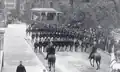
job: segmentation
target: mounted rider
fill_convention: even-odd
[[[49,55],[55,55],[55,49],[52,42],[50,41],[49,45],[47,47],[47,51],[46,49],[47,55],[45,59],[47,60]]]
[[[88,58],[90,59],[93,53],[95,53],[97,49],[96,42],[94,42],[94,45],[90,54]]]

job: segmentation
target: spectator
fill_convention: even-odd
[[[20,61],[20,63],[17,67],[16,72],[26,72],[26,70],[24,66],[22,65],[22,61]]]

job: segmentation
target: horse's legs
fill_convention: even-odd
[[[51,62],[48,62],[49,71],[51,71]]]
[[[90,60],[90,65],[93,66],[91,61],[93,60],[91,58]]]
[[[53,65],[54,72],[55,72],[55,62]]]
[[[98,60],[96,60],[97,68],[96,70],[100,69],[99,68]]]
[[[100,68],[101,60],[99,60],[99,70]]]
[[[51,62],[51,71],[53,72],[54,68],[54,62]]]

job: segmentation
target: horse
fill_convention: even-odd
[[[96,52],[92,53],[89,59],[90,59],[90,63],[93,68],[94,66],[94,61],[96,61],[97,67],[96,71],[97,70],[100,69],[101,60],[101,56],[99,52],[98,54],[97,50]],[[93,64],[92,62],[93,59]]]
[[[51,70],[53,67],[54,71],[55,72],[55,66],[56,58],[54,54],[50,54],[49,56],[48,54],[48,61],[49,71],[53,71]]]

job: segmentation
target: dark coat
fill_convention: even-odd
[[[36,49],[39,45],[39,43],[35,42],[34,45],[34,46]]]
[[[47,49],[47,53],[50,54],[55,54],[55,48],[52,46],[51,46]]]
[[[26,72],[26,70],[24,66],[20,64],[17,68],[16,72]]]

